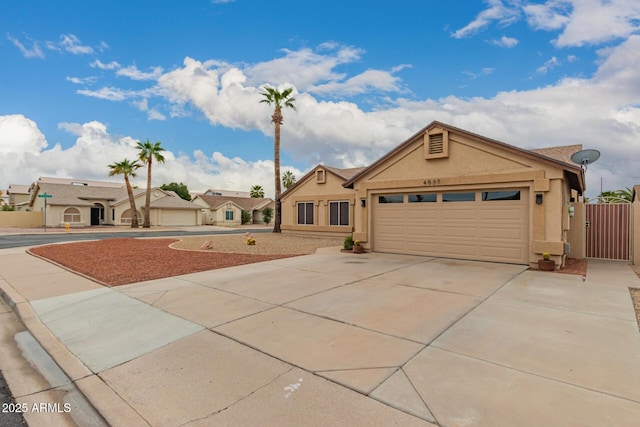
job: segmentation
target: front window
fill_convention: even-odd
[[[63,216],[65,224],[66,223],[77,223],[81,221],[79,208],[78,209],[74,207],[68,207],[64,212],[64,216]]]
[[[314,202],[298,202],[297,205],[297,224],[310,225],[314,224]]]
[[[234,212],[230,210],[226,210],[228,211],[225,211],[225,220],[228,221],[233,221],[234,217]]]
[[[339,202],[329,202],[329,213],[330,225],[341,226],[349,226],[349,201],[341,201]]]

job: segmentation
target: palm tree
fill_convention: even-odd
[[[147,164],[148,168],[147,173],[147,184],[143,228],[150,228],[151,177],[152,163],[154,159],[160,163],[164,163],[165,159],[161,152],[165,150],[160,146],[161,142],[152,143],[147,138],[147,141],[143,143],[139,141],[136,148],[139,149],[138,158],[142,163]]]
[[[109,176],[120,175],[124,175],[125,182],[130,203],[130,208],[132,213],[131,228],[137,228],[139,227],[135,202],[131,185],[128,177],[136,177],[136,170],[142,166],[136,161],[131,162],[129,159],[125,159],[120,162],[114,163],[108,166],[110,169]]]
[[[295,175],[289,170],[282,174],[282,181],[283,185],[285,188],[285,190],[289,188],[294,185],[296,181]]]
[[[261,185],[255,185],[251,187],[250,192],[250,197],[253,198],[263,198],[264,196],[264,191]]]
[[[289,88],[285,89],[281,92],[275,88],[265,85],[264,88],[265,92],[259,94],[265,98],[259,102],[274,106],[274,112],[270,119],[274,125],[274,165],[275,187],[275,194],[276,206],[273,232],[280,233],[281,213],[281,203],[279,199],[281,191],[280,172],[280,127],[283,123],[282,109],[287,107],[295,110],[295,98],[291,96],[293,89]]]

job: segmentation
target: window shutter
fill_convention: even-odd
[[[428,150],[430,155],[437,154],[442,154],[444,151],[444,138],[443,134],[436,134],[432,135],[429,135],[429,141]]]

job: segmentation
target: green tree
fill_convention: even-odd
[[[267,207],[262,210],[262,212],[263,220],[267,226],[271,223],[271,220],[273,216],[273,209],[269,207]]]
[[[124,177],[130,204],[130,208],[132,212],[132,217],[131,228],[138,228],[139,226],[137,216],[137,212],[131,184],[130,183],[129,177],[134,177],[137,175],[136,170],[142,166],[136,161],[131,162],[129,159],[125,159],[120,162],[114,163],[108,166],[110,169],[109,176],[119,175],[123,175]]]
[[[633,196],[633,190],[629,188],[613,191],[603,191],[598,197],[598,203],[631,203]]]
[[[165,159],[162,153],[165,149],[161,147],[161,142],[152,143],[148,140],[143,143],[139,141],[137,145],[138,153],[138,159],[143,163],[147,165],[147,184],[145,204],[144,220],[143,227],[146,228],[150,228],[150,214],[151,192],[152,163],[154,159],[159,163],[164,163]]]
[[[172,182],[168,184],[163,184],[160,188],[167,191],[173,191],[181,198],[185,200],[190,201],[191,200],[191,196],[186,185],[181,182],[179,183]]]
[[[296,180],[296,178],[294,174],[290,171],[286,171],[282,176],[282,181],[283,185],[285,188],[285,190],[289,188],[295,184]]]
[[[271,121],[274,125],[274,165],[275,187],[275,199],[276,203],[274,227],[273,232],[279,233],[281,220],[281,203],[279,199],[281,193],[280,172],[280,128],[283,122],[282,108],[290,108],[295,110],[295,99],[292,95],[293,89],[289,88],[285,89],[281,92],[275,88],[265,85],[264,88],[265,92],[259,93],[264,97],[259,103],[265,103],[274,107],[274,112],[271,117]]]
[[[264,189],[259,185],[255,185],[251,187],[250,192],[250,197],[253,198],[264,198]]]

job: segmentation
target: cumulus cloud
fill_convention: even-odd
[[[41,176],[49,176],[109,181],[115,179],[108,177],[108,165],[125,158],[134,159],[137,154],[135,147],[137,142],[134,138],[110,135],[105,124],[95,121],[84,123],[60,123],[58,127],[76,138],[74,145],[64,149],[58,144],[48,149],[45,137],[39,130],[35,122],[21,115],[0,116],[0,162],[6,166],[0,169],[0,188],[7,188],[9,184],[29,184]],[[176,155],[170,151],[165,152],[166,163],[154,165],[153,184],[157,186],[174,181],[186,183],[191,191],[203,191],[209,188],[225,188],[246,191],[253,185],[258,184],[263,186],[267,195],[273,196],[273,161],[263,160],[251,162],[238,158],[229,158],[218,152],[207,154],[198,149],[191,157],[183,154]],[[294,167],[283,165],[283,170],[291,170],[299,179],[305,172]],[[146,186],[146,177],[140,174],[132,182],[142,187]]]
[[[403,99],[403,83],[397,73],[401,66],[390,71],[370,70],[350,75],[339,71],[348,61],[358,61],[363,51],[331,42],[313,50],[283,51],[283,57],[261,63],[232,65],[218,60],[203,61],[187,57],[182,65],[161,75],[146,89],[134,90],[112,87],[77,93],[118,102],[128,102],[147,114],[149,120],[164,120],[168,117],[182,117],[193,113],[202,114],[212,124],[235,129],[256,130],[272,136],[271,107],[260,103],[262,86],[272,81],[285,62],[293,70],[279,87],[294,87],[297,111],[285,110],[282,131],[282,151],[311,167],[318,163],[347,167],[367,165],[432,121],[437,120],[524,148],[537,148],[558,145],[578,144],[601,150],[603,155],[596,167],[590,168],[588,176],[606,169],[613,189],[632,185],[630,171],[640,169],[640,148],[640,111],[638,104],[640,93],[636,70],[640,69],[640,36],[630,36],[625,42],[599,50],[598,70],[592,75],[579,78],[564,78],[546,86],[528,90],[501,92],[489,98],[460,98],[453,96],[437,99]],[[237,170],[244,167],[267,178],[272,172],[261,172],[265,163],[226,158],[224,153],[208,154],[197,152],[192,155],[175,158],[183,166],[170,169],[181,175],[169,180],[186,182],[191,187],[205,182],[208,175],[220,176],[217,186],[226,185],[223,177],[236,177],[226,169]],[[383,102],[367,112],[355,102],[340,99],[340,95],[360,94],[379,95],[379,91],[387,91]],[[495,71],[490,67],[465,73],[472,79]],[[556,55],[539,69],[541,73],[562,62]],[[108,69],[108,64],[93,62],[95,68]],[[84,136],[90,130],[82,127]]]

